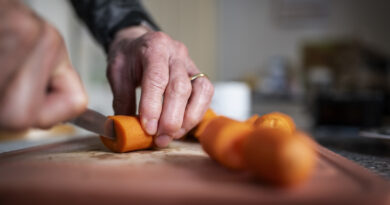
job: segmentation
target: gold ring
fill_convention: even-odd
[[[200,73],[196,74],[190,77],[190,81],[193,81],[198,78],[203,77],[207,77],[207,75],[203,73]]]

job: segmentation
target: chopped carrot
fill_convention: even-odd
[[[113,120],[116,134],[116,139],[112,140],[104,137],[100,137],[104,145],[111,150],[115,152],[121,152],[119,153],[125,152],[144,149],[152,147],[153,143],[153,137],[147,134],[143,129],[140,122],[138,117],[134,116],[124,116],[118,115],[116,116],[109,116],[109,118]]]
[[[242,158],[242,146],[248,134],[250,134],[254,128],[250,125],[246,123],[237,121],[223,116],[213,118],[207,125],[204,129],[199,138],[201,144],[203,148],[209,156],[221,164],[229,168],[238,170],[242,170],[245,166],[244,162]]]
[[[254,124],[259,117],[259,115],[255,114],[253,115],[244,122],[252,125],[254,125]]]
[[[199,139],[199,136],[201,136],[203,132],[207,125],[210,121],[218,116],[212,109],[208,109],[204,115],[200,123],[199,123],[195,129],[195,131],[194,136]]]
[[[265,128],[270,128],[283,129],[291,133],[295,132],[296,127],[294,122],[292,118],[289,116],[285,114],[278,112],[273,112],[264,115],[259,118],[255,121],[254,126],[260,128],[264,127]]]
[[[278,129],[266,127],[262,127],[260,128],[256,128],[248,137],[244,145],[243,157],[248,168],[251,172],[260,179],[271,184],[276,185],[289,187],[300,183],[304,181],[313,173],[316,159],[316,154],[312,146],[301,132],[295,132],[292,134],[284,129]]]

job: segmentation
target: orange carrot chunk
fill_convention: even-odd
[[[259,115],[255,114],[253,115],[244,122],[252,125],[254,125],[254,124],[259,117]]]
[[[253,130],[253,126],[246,123],[237,121],[223,116],[219,116],[211,120],[204,129],[200,136],[200,142],[204,150],[208,153],[210,157],[218,162],[223,165],[229,168],[238,170],[242,170],[245,166],[242,156],[242,147],[244,142],[246,138]]]
[[[295,131],[296,127],[294,122],[292,118],[289,116],[285,114],[278,112],[273,112],[264,115],[259,118],[254,122],[254,126],[258,128],[271,128],[282,129],[289,132],[289,133],[293,133]]]
[[[195,136],[198,140],[199,138],[209,122],[213,119],[217,117],[218,116],[212,109],[208,109],[204,115],[201,121],[197,126],[195,129],[194,137]]]
[[[134,116],[124,116],[118,115],[116,116],[110,116],[108,117],[114,121],[114,126],[116,134],[116,139],[112,140],[104,137],[100,137],[100,138],[104,145],[112,151],[122,153],[131,151],[144,149],[152,147],[153,143],[153,137],[147,134],[143,129],[140,122],[138,117]]]
[[[262,181],[267,182],[273,185],[285,186],[287,187],[299,184],[307,180],[314,170],[316,158],[316,154],[312,146],[302,135],[302,133],[296,132],[292,134],[283,129],[266,128],[256,128],[248,137],[244,145],[243,157],[249,170]]]

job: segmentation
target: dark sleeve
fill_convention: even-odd
[[[90,31],[98,42],[104,47],[106,52],[116,32],[123,28],[136,25],[139,25],[144,22],[154,29],[159,30],[158,26],[156,25],[139,0],[70,0],[77,14],[84,22],[88,27]]]

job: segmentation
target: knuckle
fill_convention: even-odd
[[[214,87],[213,85],[209,80],[205,79],[200,82],[200,89],[201,93],[209,97],[212,97],[214,93]]]
[[[174,78],[176,79],[172,79],[172,80],[169,87],[169,94],[172,95],[183,97],[184,96],[188,96],[190,95],[192,91],[192,87],[190,81],[182,78]]]
[[[70,100],[70,105],[71,103],[73,115],[77,115],[81,113],[86,110],[88,102],[88,99],[85,93],[83,92],[81,92],[77,94],[74,94]]]
[[[0,31],[4,34],[8,33],[12,35],[3,36],[2,34],[2,38],[8,37],[11,41],[14,39],[16,39],[12,42],[17,42],[22,45],[22,46],[27,47],[35,45],[39,38],[40,31],[39,26],[43,23],[39,23],[41,22],[35,18],[31,18],[30,16],[23,14],[19,12],[13,12],[10,16],[11,19],[7,22],[6,23],[5,21],[5,26],[0,27]],[[11,23],[8,26],[8,22],[9,22],[13,22]],[[3,32],[4,28],[6,30]]]
[[[140,50],[140,51],[145,59],[150,59],[151,58],[156,59],[154,58],[161,59],[161,62],[166,61],[168,57],[168,46],[166,46],[166,43],[161,41],[155,41],[141,47]]]
[[[176,43],[177,50],[178,52],[184,55],[188,55],[188,49],[183,43],[179,42]]]
[[[30,18],[32,17],[24,14],[25,13],[17,12],[13,12],[11,16],[14,28],[18,31],[22,32],[27,35],[30,34],[31,36],[31,33],[27,33],[38,29],[37,26],[38,24],[39,26],[39,21],[35,18]]]
[[[169,36],[163,32],[159,31],[155,32],[154,31],[151,35],[151,39],[154,41],[160,41],[165,42],[169,40],[170,40]]]
[[[61,36],[57,30],[58,29],[56,29],[50,25],[46,24],[45,32],[42,39],[43,40],[47,41],[49,46],[53,49],[64,44],[63,40]]]
[[[150,60],[150,58],[155,57],[163,57],[164,55],[163,49],[160,49],[158,44],[153,44],[155,45],[146,46],[141,48],[141,53],[142,53],[144,58]]]
[[[168,83],[168,77],[160,73],[157,69],[152,69],[154,70],[150,71],[150,75],[149,75],[146,77],[144,82],[145,86],[147,86],[151,88],[159,90],[161,92],[163,92]]]

